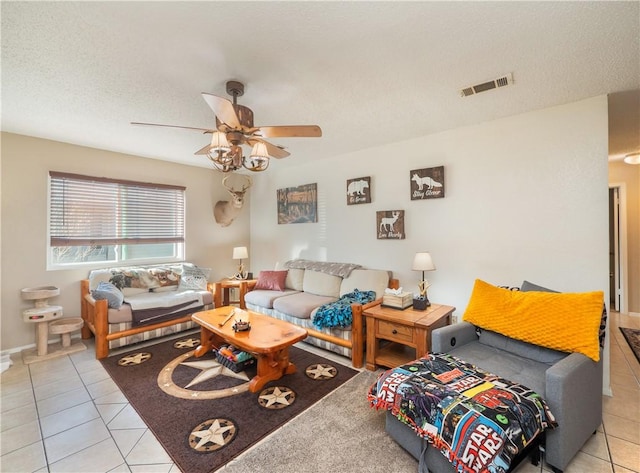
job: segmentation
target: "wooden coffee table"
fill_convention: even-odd
[[[235,316],[225,322],[232,310],[240,311],[235,307],[224,306],[216,309],[194,313],[191,319],[201,326],[201,342],[195,353],[196,358],[202,356],[212,349],[227,343],[239,348],[257,357],[257,374],[250,382],[248,391],[259,392],[267,382],[279,379],[286,374],[296,373],[296,367],[289,359],[289,347],[295,343],[307,337],[307,331],[290,323],[251,311],[242,311],[249,314],[250,330],[242,332],[235,332],[232,327],[234,323]]]

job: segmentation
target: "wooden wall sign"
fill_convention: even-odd
[[[371,203],[371,177],[361,177],[359,178],[349,179],[346,181],[347,185],[347,205],[361,204],[366,203]]]
[[[303,223],[310,223],[318,221],[317,214],[317,183],[279,189],[277,191],[278,224]]]
[[[444,166],[420,169],[410,171],[410,182],[411,200],[420,200],[438,198],[443,198],[445,194]]]
[[[377,239],[405,239],[404,218],[404,210],[390,210],[386,211],[376,211]]]

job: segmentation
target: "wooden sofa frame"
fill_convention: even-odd
[[[95,351],[97,359],[102,359],[107,357],[109,353],[109,341],[153,330],[191,321],[191,314],[184,315],[174,319],[152,324],[136,327],[121,331],[109,333],[108,310],[108,304],[107,300],[95,300],[90,293],[89,279],[80,280],[81,286],[81,316],[84,322],[83,328],[81,329],[82,339],[89,339],[93,333],[95,340]],[[215,288],[213,283],[208,283],[207,289],[213,293]]]

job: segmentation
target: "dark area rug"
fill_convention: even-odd
[[[624,328],[620,327],[620,329],[637,359],[640,363],[640,330],[638,329]]]
[[[248,382],[255,374],[255,368],[250,367],[243,373],[235,373],[217,362],[212,353],[199,358],[193,357],[193,352],[199,344],[199,333],[134,350],[102,360],[102,364],[181,470],[190,473],[214,472],[261,439],[305,410],[355,375],[356,371],[296,347],[290,347],[290,360],[297,366],[297,372],[269,383],[258,393],[248,392]]]

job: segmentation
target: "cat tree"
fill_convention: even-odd
[[[36,349],[22,350],[23,363],[27,364],[37,361],[44,360],[87,349],[82,342],[71,344],[70,333],[83,327],[83,321],[80,317],[63,318],[63,306],[52,306],[48,305],[48,299],[58,296],[60,292],[59,288],[52,286],[40,286],[42,287],[25,288],[21,290],[22,300],[34,300],[35,308],[23,310],[23,320],[28,323],[34,323],[36,334]],[[48,333],[61,334],[61,343],[48,346]]]

